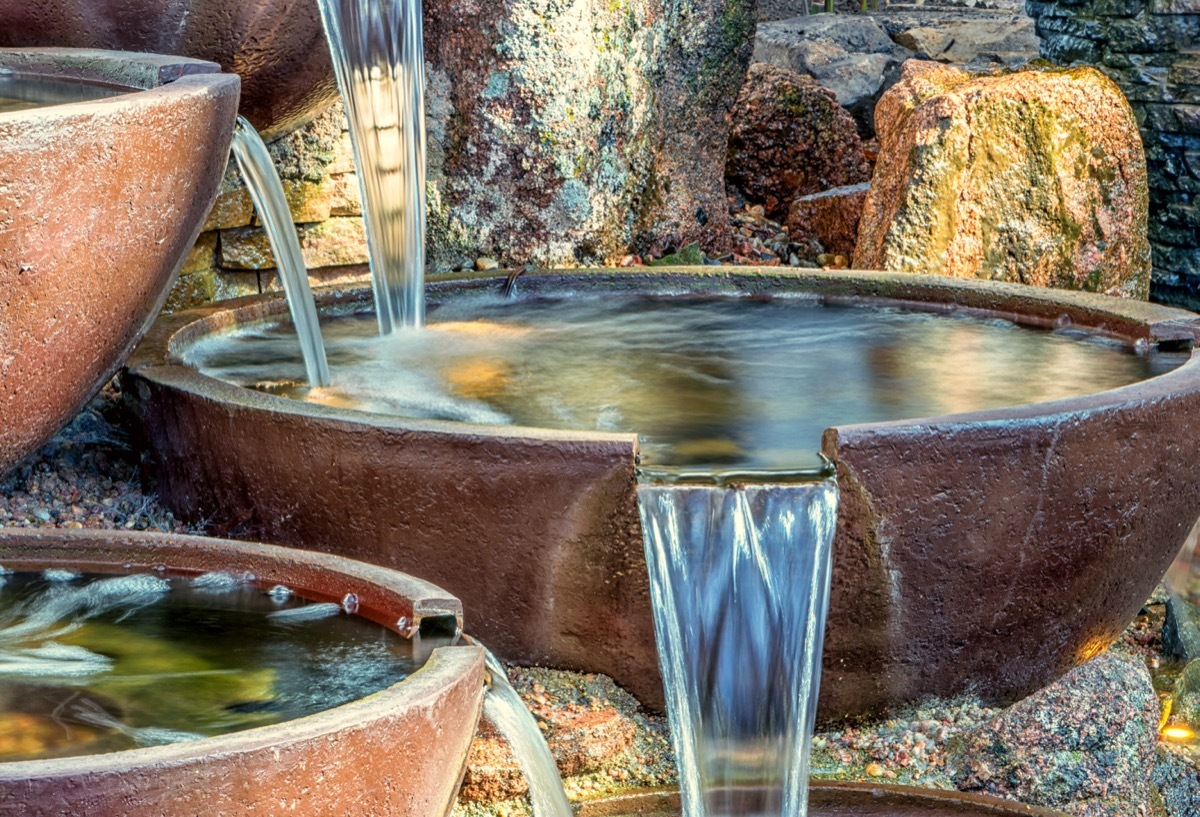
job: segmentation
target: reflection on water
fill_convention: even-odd
[[[4,72],[0,68],[0,114],[42,107],[107,98],[125,92],[121,89],[86,83],[36,77],[22,76]]]
[[[517,302],[481,298],[463,299],[432,309],[429,329],[377,338],[370,314],[327,319],[325,329],[333,380],[329,389],[308,389],[288,326],[260,325],[202,341],[187,352],[187,362],[220,379],[292,397],[373,412],[480,423],[637,432],[643,437],[643,460],[656,464],[815,468],[822,430],[831,425],[925,417],[1070,397],[1126,385],[1170,370],[1187,359],[1183,354],[1137,354],[1126,345],[1081,331],[1051,332],[1019,327],[1009,322],[877,308],[826,306],[799,297],[778,299],[577,297]]]
[[[246,577],[210,573],[193,580],[144,575],[101,577],[61,572],[4,574],[0,568],[0,761],[92,754],[197,739],[298,718],[355,700],[398,682],[418,668],[435,645],[411,641],[333,604],[311,604],[278,588],[267,590]]]

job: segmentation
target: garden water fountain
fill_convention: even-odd
[[[518,303],[530,308],[581,293],[652,301],[667,295],[855,305],[962,314],[1013,323],[1090,329],[1150,353],[1179,351],[1178,369],[1139,384],[1141,377],[1038,398],[950,406],[957,416],[906,422],[921,413],[859,418],[824,434],[843,497],[833,571],[822,565],[834,530],[834,484],[792,486],[777,472],[731,475],[720,485],[697,486],[695,472],[682,473],[683,485],[637,485],[640,427],[616,425],[612,433],[509,427],[444,400],[426,414],[368,415],[345,394],[303,388],[303,381],[265,384],[266,391],[302,390],[327,404],[284,403],[275,395],[254,394],[195,372],[215,334],[268,335],[281,303],[261,298],[168,318],[129,368],[136,402],[159,460],[160,491],[179,514],[228,520],[268,539],[328,548],[374,562],[413,565],[479,603],[481,635],[511,658],[607,672],[654,704],[658,699],[648,597],[653,598],[666,692],[685,781],[685,809],[751,808],[790,814],[802,810],[805,737],[784,724],[812,727],[820,667],[799,657],[819,655],[824,607],[832,597],[834,623],[825,664],[836,680],[823,700],[828,716],[866,712],[929,694],[949,695],[975,688],[990,700],[1012,700],[1106,648],[1136,610],[1181,540],[1181,525],[1200,511],[1193,464],[1173,445],[1179,419],[1200,409],[1200,377],[1187,355],[1198,326],[1186,313],[1083,296],[887,275],[669,270],[524,276]],[[330,37],[369,59],[366,67],[339,53],[334,60],[347,102],[366,202],[378,329],[421,325],[420,287],[421,92],[418,13],[380,6],[331,2],[322,6]],[[432,286],[435,309],[465,314],[500,291],[500,281],[464,276]],[[703,555],[706,572],[727,582],[711,595],[685,580],[702,611],[673,619],[662,601]],[[695,678],[675,670],[721,638],[692,628],[702,621],[740,634],[727,640],[747,652],[720,654]],[[748,678],[775,679],[783,666],[797,673],[793,693],[772,706],[746,708],[722,683],[758,702],[773,700],[766,689],[747,690]],[[1144,442],[1155,462],[1130,468],[1121,429],[1172,408],[1177,420],[1154,420]],[[1153,512],[1125,501],[1151,483],[1173,498]],[[465,386],[474,398],[506,378],[501,369],[467,374]],[[346,313],[362,307],[361,295],[334,293],[324,297],[325,310]],[[755,789],[755,805],[716,805],[731,784]],[[370,519],[345,520],[363,486],[377,502]],[[236,442],[230,456],[196,462],[209,438]],[[414,191],[408,199],[371,210],[372,195],[392,188]],[[649,576],[633,552],[639,530],[645,530]],[[709,555],[705,542],[734,543],[735,557]],[[795,548],[795,528],[810,528],[811,547]],[[777,760],[775,771],[744,765],[753,757]],[[730,733],[691,740],[722,720]],[[460,548],[445,548],[446,540],[469,543],[469,569]],[[730,595],[754,600],[744,608],[721,603]],[[712,449],[699,459],[714,482]],[[289,453],[299,446],[309,457],[300,467]],[[316,491],[325,499],[320,509],[305,499]],[[688,729],[688,706],[703,727]]]

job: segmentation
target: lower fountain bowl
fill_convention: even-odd
[[[0,77],[10,74],[117,88],[122,92],[103,99],[0,113],[0,364],[0,476],[47,441],[109,379],[153,321],[212,204],[227,161],[239,91],[238,77],[221,73],[216,64],[175,57],[61,49],[0,50]]]
[[[166,746],[70,758],[0,763],[0,812],[137,817],[153,815],[283,813],[291,815],[380,814],[426,817],[448,813],[459,785],[481,709],[484,686],[483,652],[475,646],[437,648],[425,666],[403,681],[358,701],[277,725]],[[338,557],[262,545],[182,536],[96,532],[28,532],[0,528],[0,564],[17,570],[61,567],[92,572],[124,572],[132,568],[253,572],[257,577],[332,599],[351,593],[383,623],[405,618],[414,625],[455,626],[461,619],[461,603],[438,588],[392,570],[360,564]]]
[[[985,796],[889,785],[875,785],[864,783],[834,783],[814,781],[810,787],[809,817],[1018,817],[1065,817],[1059,812]],[[678,792],[657,791],[622,796],[586,804],[579,811],[577,817],[678,817],[681,813]]]
[[[822,719],[876,712],[926,697],[974,693],[991,703],[1010,703],[1050,682],[1110,646],[1137,613],[1200,515],[1200,463],[1192,443],[1200,418],[1200,360],[1193,358],[1167,375],[1084,397],[969,414],[828,428],[823,452],[835,462],[841,498],[820,705]],[[266,541],[328,550],[373,563],[410,566],[471,602],[473,631],[505,660],[608,674],[651,707],[662,702],[637,504],[634,436],[412,420],[307,404],[222,383],[183,365],[180,355],[195,341],[287,310],[281,297],[258,297],[165,317],[131,360],[126,385],[152,452],[160,497],[180,517],[245,531]],[[705,268],[524,274],[518,286],[521,298],[560,297],[572,293],[805,293],[836,302],[906,304],[925,310],[958,310],[1034,324],[1094,327],[1160,347],[1189,349],[1200,325],[1192,313],[1092,294],[903,274]],[[462,276],[430,284],[430,301],[501,289],[505,279]],[[325,307],[369,299],[361,292],[324,295]]]

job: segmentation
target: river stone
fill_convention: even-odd
[[[433,269],[444,270],[458,257],[494,256],[505,266],[609,261],[630,253],[659,253],[697,240],[709,254],[721,255],[731,243],[723,174],[730,110],[745,78],[755,31],[755,0],[625,0],[598,4],[583,0],[515,0],[505,3],[481,3],[476,0],[442,0],[426,4],[429,248]]]
[[[1148,805],[1153,796],[1152,776],[1156,760],[1159,705],[1148,671],[1139,659],[1109,652],[1073,670],[1056,683],[1006,709],[993,719],[960,736],[950,748],[946,769],[959,790],[996,795],[1060,810],[1075,817],[1124,817],[1151,812]]]
[[[1148,196],[1145,158],[1133,113],[1117,86],[1095,69],[1087,68],[980,76],[933,62],[912,60],[904,65],[902,80],[881,99],[876,112],[880,153],[860,228],[854,263],[857,268],[984,278],[1147,299],[1150,274],[1150,248],[1146,237]]]
[[[870,173],[853,117],[838,104],[833,93],[821,87],[811,78],[774,65],[759,63],[752,65],[734,110],[727,157],[726,180],[737,188],[749,203],[763,203],[767,217],[782,221],[795,197],[870,180]]]
[[[801,244],[814,238],[827,253],[849,257],[853,255],[858,228],[866,198],[870,188],[869,182],[848,186],[840,187],[796,199],[792,204],[787,221],[788,231],[792,241]]]
[[[759,24],[754,47],[753,61],[778,65],[809,76],[834,93],[839,103],[850,111],[855,118],[862,136],[870,136],[874,131],[873,111],[881,94],[898,79],[901,62],[912,54],[894,43],[881,23],[869,15],[818,14]]]

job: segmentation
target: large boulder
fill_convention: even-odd
[[[1133,113],[1116,85],[1093,68],[1025,72],[983,77],[936,63],[913,60],[904,65],[902,80],[881,99],[875,115],[881,150],[860,227],[854,262],[855,267],[993,279],[1147,299],[1150,275],[1150,250],[1147,238],[1147,166]]]
[[[861,135],[868,136],[873,132],[873,112],[880,95],[897,80],[901,63],[912,53],[893,42],[884,26],[869,15],[816,14],[759,24],[754,47],[753,61],[781,66],[812,77],[824,87],[834,92],[839,103],[850,111],[858,123]]]
[[[1006,709],[995,718],[964,734],[951,748],[946,768],[958,789],[996,795],[1057,809],[1078,817],[1124,817],[1149,813],[1158,741],[1159,702],[1144,664],[1139,659],[1109,652],[1076,669],[1051,686]]]
[[[507,264],[601,262],[630,253],[643,254],[698,241],[710,255],[727,251],[731,240],[723,177],[730,111],[745,78],[755,32],[755,0],[627,0],[617,3],[594,3],[583,0],[514,0],[504,3],[481,3],[476,0],[442,0],[425,5],[428,91],[430,259],[435,269],[444,269],[455,257],[489,255]]]
[[[795,198],[836,187],[869,181],[869,169],[853,118],[837,102],[833,93],[819,86],[813,79],[777,66],[760,63],[752,65],[734,111],[727,156],[726,178],[750,202],[764,204],[766,215],[779,221],[786,217],[791,203]]]
[[[788,215],[787,225],[792,241],[802,244],[810,240],[816,240],[827,253],[850,258],[853,254],[863,207],[870,188],[869,182],[832,189],[798,198],[793,202]]]

